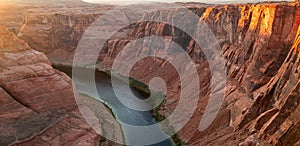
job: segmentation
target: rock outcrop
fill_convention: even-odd
[[[24,6],[8,4],[1,4],[1,1],[0,4],[0,25],[4,26],[8,28],[13,32],[17,34],[20,28],[23,24],[23,16],[26,10],[30,9],[32,7],[30,6]]]
[[[82,97],[78,94],[74,94],[71,80],[67,75],[52,68],[51,64],[46,56],[42,53],[34,50],[24,41],[19,39],[5,28],[0,25],[0,132],[0,145],[87,145],[99,145],[101,140],[105,140],[93,130],[82,117],[75,100],[75,96]],[[110,144],[108,141],[101,144]],[[101,103],[94,102],[96,104],[101,105]],[[109,113],[101,113],[104,114],[111,114]]]
[[[215,35],[221,47],[227,66],[227,71],[226,98],[216,119],[208,129],[203,132],[198,131],[199,122],[209,99],[208,93],[211,88],[210,83],[211,74],[208,63],[200,48],[191,37],[170,25],[154,22],[142,22],[143,18],[149,17],[154,20],[158,20],[162,17],[172,19],[176,16],[178,9],[160,10],[145,14],[141,21],[121,30],[123,35],[112,38],[104,47],[104,51],[99,54],[98,69],[109,69],[118,53],[129,43],[137,39],[147,36],[164,36],[175,42],[186,49],[193,61],[198,64],[197,68],[200,79],[201,91],[201,97],[198,103],[198,107],[189,123],[178,134],[183,141],[196,145],[238,145],[251,135],[256,134],[258,143],[263,144],[291,145],[299,143],[300,138],[295,135],[299,135],[299,88],[299,36],[300,12],[299,3],[287,2],[273,3],[248,4],[240,5],[207,5],[185,6],[197,14],[202,21],[206,22]],[[67,65],[71,64],[75,49],[84,31],[96,18],[94,13],[76,14],[56,14],[45,12],[38,15],[25,15],[25,23],[20,32],[19,37],[25,40],[33,48],[46,53],[52,62]],[[152,77],[161,77],[165,80],[168,87],[167,99],[164,109],[160,113],[167,117],[175,108],[179,100],[180,80],[172,65],[160,59],[148,58],[137,63],[131,72],[131,76],[148,84]],[[183,17],[187,25],[191,25],[188,16]],[[196,24],[190,28],[196,33],[198,28]]]
[[[84,32],[91,23],[95,21],[96,18],[111,8],[110,6],[95,6],[85,5],[77,6],[71,5],[67,5],[63,7],[49,7],[41,9],[34,8],[27,11],[24,17],[24,24],[22,27],[18,36],[28,42],[33,49],[44,52],[49,58],[53,62],[65,62],[73,57],[70,52],[75,50],[80,39]]]
[[[254,103],[252,107],[247,111],[243,120],[241,124],[247,123],[247,121],[253,120],[248,127],[247,125],[248,130],[254,130],[258,132],[260,137],[268,139],[270,144],[285,145],[294,145],[300,142],[299,132],[300,116],[299,118],[300,88],[299,64],[300,58],[299,54],[300,42],[300,27],[299,27],[297,35],[291,50],[285,60],[278,72],[269,82],[269,83],[261,87],[256,92],[260,94],[255,97]]]

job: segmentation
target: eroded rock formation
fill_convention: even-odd
[[[31,9],[27,11],[24,17],[24,24],[21,29],[21,32],[17,35],[21,38],[27,41],[33,49],[46,53],[50,60],[53,61],[64,62],[72,59],[71,52],[75,50],[80,39],[82,35],[89,25],[100,15],[112,7],[106,6],[78,6],[70,5],[72,6],[58,7],[48,7],[44,9]]]
[[[123,34],[109,40],[99,55],[98,63],[98,69],[110,68],[116,55],[129,43],[136,39],[153,35],[166,37],[185,48],[197,66],[198,73],[200,78],[201,94],[197,109],[190,121],[179,134],[180,138],[184,141],[196,145],[218,145],[222,144],[231,145],[240,143],[253,134],[259,143],[264,144],[291,145],[299,143],[299,121],[299,41],[300,10],[299,3],[290,2],[270,3],[235,5],[209,5],[186,6],[201,18],[196,21],[205,21],[214,33],[221,47],[223,55],[226,61],[227,71],[226,97],[221,109],[214,123],[204,132],[198,132],[199,122],[209,98],[208,94],[211,88],[217,88],[209,86],[211,73],[206,58],[199,47],[191,37],[169,25],[153,22],[141,22],[148,17],[156,21],[163,17],[171,20],[176,16],[178,9],[160,10],[145,14],[140,22],[122,30]],[[25,40],[33,48],[46,53],[53,63],[69,65],[72,61],[75,49],[84,31],[96,18],[94,13],[77,14],[55,14],[43,11],[42,15],[29,12],[25,17],[25,23],[20,32],[19,37]],[[179,100],[179,90],[184,88],[179,86],[179,78],[172,65],[160,59],[148,58],[137,63],[131,72],[131,76],[146,83],[153,77],[161,77],[166,81],[168,88],[167,100],[165,105],[165,109],[160,112],[167,117],[175,108]],[[188,17],[180,16],[185,19],[186,25],[192,25]],[[197,23],[190,27],[197,33]],[[131,21],[130,18],[124,21]],[[166,48],[170,45],[166,43]]]
[[[94,131],[91,128],[82,117],[75,100],[75,96],[80,97],[80,95],[73,93],[72,82],[68,76],[52,68],[51,64],[44,54],[33,49],[24,41],[19,39],[11,32],[10,32],[0,25],[0,114],[0,145],[99,145],[101,140],[105,140]],[[109,144],[109,141],[102,144]],[[98,103],[99,107],[102,104]],[[101,113],[104,114],[111,114],[109,113]]]
[[[26,10],[30,8],[30,6],[19,6],[8,4],[1,4],[1,1],[0,4],[0,25],[5,26],[15,33],[17,34],[19,29],[23,24],[23,15]]]

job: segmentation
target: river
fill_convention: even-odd
[[[140,133],[133,132],[132,130],[122,123],[125,123],[129,125],[140,126],[146,126],[151,125],[157,123],[153,115],[152,111],[137,111],[127,107],[120,102],[116,96],[112,87],[111,80],[111,76],[104,72],[95,71],[95,81],[98,94],[93,96],[89,90],[90,89],[89,84],[85,81],[84,76],[76,76],[76,82],[76,87],[79,92],[95,98],[107,105],[112,111],[117,120],[121,125],[125,143],[129,144],[136,143],[141,143],[150,137],[141,137]],[[155,129],[157,131],[155,135],[149,135],[155,137],[151,139],[158,139],[163,138],[168,139],[156,144],[151,145],[154,146],[172,146],[172,140],[167,138],[168,137],[159,126],[156,126]],[[130,97],[125,88],[128,85],[122,81],[117,79],[115,80],[118,85],[119,90],[123,91],[122,88],[124,88],[124,94],[122,94],[122,98],[129,100],[137,97]],[[72,77],[72,69],[67,67],[57,66],[55,68],[63,72]],[[136,90],[132,89],[132,91],[139,98],[143,99],[147,96]]]

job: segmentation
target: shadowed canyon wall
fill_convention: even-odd
[[[79,111],[78,106],[75,100],[75,96],[79,98],[80,94],[74,94],[71,80],[67,75],[52,68],[51,64],[45,54],[32,49],[25,41],[19,39],[12,33],[2,26],[0,26],[0,98],[0,145],[88,145],[111,145],[111,142],[105,140],[93,130],[86,122]],[[102,103],[90,101],[100,107]],[[103,112],[102,115],[110,115],[110,112]],[[115,130],[120,131],[119,125],[117,125]],[[102,132],[108,132],[104,128]],[[87,100],[93,100],[88,97]],[[116,135],[122,133],[115,133]]]
[[[181,16],[186,24],[197,33],[198,29],[198,21],[204,21],[211,29],[219,43],[226,62],[227,73],[226,96],[221,109],[216,119],[209,128],[202,132],[198,131],[199,123],[208,101],[210,89],[217,88],[210,85],[211,72],[206,58],[201,49],[190,36],[170,25],[154,22],[143,22],[148,16],[153,20],[158,20],[162,18],[172,19],[178,15],[178,9],[158,10],[146,14],[142,17],[135,18],[130,9],[123,12],[129,19],[121,21],[133,21],[137,19],[141,21],[124,28],[108,41],[99,55],[97,68],[101,70],[110,69],[116,56],[126,45],[134,40],[147,36],[162,36],[177,43],[185,49],[196,64],[201,86],[200,97],[197,108],[189,123],[179,132],[179,136],[183,141],[198,145],[242,144],[258,142],[262,144],[293,145],[299,142],[299,109],[299,35],[300,13],[299,3],[293,2],[282,2],[278,3],[269,3],[234,5],[209,5],[185,6],[201,18],[195,22],[191,22],[188,16]],[[25,16],[24,24],[20,30],[19,37],[27,42],[33,49],[44,52],[50,59],[51,63],[58,64],[71,65],[75,50],[82,35],[89,25],[99,16],[111,8],[94,8],[87,10],[82,8],[74,9],[55,8],[57,12],[51,12],[51,10],[31,9]],[[131,76],[147,84],[153,77],[162,77],[166,82],[168,88],[166,104],[159,112],[166,117],[172,112],[178,103],[180,91],[187,87],[181,87],[178,75],[170,63],[156,58],[148,58],[138,62],[131,72]],[[168,41],[164,47],[170,49]],[[86,57],[83,52],[82,59]],[[147,51],[147,47],[143,48]]]

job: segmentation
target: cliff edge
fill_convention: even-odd
[[[11,32],[0,25],[0,113],[0,145],[92,145],[99,145],[101,139],[103,144],[110,144],[110,142],[103,142],[106,141],[91,128],[82,117],[75,100],[75,96],[81,96],[73,93],[72,81],[68,76],[52,68],[51,64],[47,58],[43,53],[34,50],[24,41],[19,39]],[[105,112],[101,114],[111,114]]]

